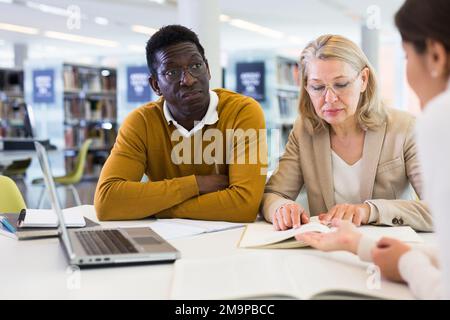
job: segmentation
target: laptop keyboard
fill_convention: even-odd
[[[97,255],[120,254],[136,253],[138,252],[132,243],[122,235],[120,231],[116,230],[94,230],[90,231],[79,231],[75,232],[76,235],[86,252],[90,255]]]

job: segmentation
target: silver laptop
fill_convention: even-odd
[[[82,267],[108,265],[165,262],[174,261],[180,256],[178,251],[156,233],[148,227],[130,228],[105,228],[97,227],[77,229],[67,229],[65,224],[63,215],[57,194],[55,184],[51,173],[46,150],[41,143],[35,142],[35,146],[47,189],[51,200],[53,210],[55,211],[59,220],[60,237],[68,257],[69,264]]]

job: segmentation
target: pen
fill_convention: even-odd
[[[26,216],[26,209],[22,209],[20,212],[17,222],[17,227],[21,227]]]
[[[0,222],[9,232],[14,233],[16,232],[16,230],[9,222],[5,217],[0,217]]]

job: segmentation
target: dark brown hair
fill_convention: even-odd
[[[403,41],[412,43],[415,49],[419,53],[424,53],[426,49],[426,39],[432,39],[443,44],[448,53],[450,50],[450,0],[406,0],[395,16],[395,23],[401,35]]]

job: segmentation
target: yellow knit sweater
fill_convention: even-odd
[[[265,135],[258,134],[255,141],[246,140],[245,151],[247,160],[250,145],[259,144],[259,155],[256,162],[252,164],[247,161],[243,164],[236,163],[219,165],[220,174],[227,174],[229,178],[229,187],[221,191],[200,195],[194,175],[204,175],[215,174],[215,164],[206,163],[202,157],[200,162],[174,164],[171,158],[172,150],[178,142],[170,138],[176,127],[172,124],[168,124],[163,113],[163,98],[157,101],[149,103],[133,111],[123,123],[113,149],[102,170],[95,194],[94,203],[99,220],[123,220],[138,219],[154,215],[159,218],[184,218],[241,222],[252,222],[256,217],[265,185],[267,165],[267,148]],[[203,134],[208,128],[215,128],[223,132],[224,142],[227,129],[265,129],[264,112],[255,100],[233,92],[222,89],[214,89],[219,98],[217,110],[219,119],[214,125],[206,125],[202,130]],[[144,173],[149,177],[149,182],[140,182]],[[238,153],[238,144],[235,140],[231,147]],[[201,141],[204,148],[211,142]]]

